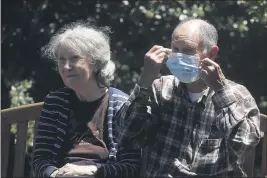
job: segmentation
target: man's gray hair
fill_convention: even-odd
[[[198,18],[188,18],[183,21],[179,23],[175,29],[177,29],[182,25],[186,23],[196,22],[199,23],[199,32],[200,44],[203,51],[205,51],[210,50],[212,46],[217,45],[218,39],[218,33],[216,29],[212,24],[205,20]]]
[[[59,47],[63,45],[67,45],[73,50],[81,57],[85,57],[87,59],[91,59],[94,65],[94,69],[93,70],[98,84],[102,86],[109,87],[113,79],[114,79],[115,65],[113,61],[111,61],[110,40],[108,33],[110,33],[110,27],[96,27],[91,25],[84,22],[79,21],[64,26],[55,34],[53,35],[51,39],[47,45],[43,47],[42,51],[43,55],[57,62],[58,62],[58,53]]]

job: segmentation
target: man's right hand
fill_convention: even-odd
[[[155,80],[158,75],[163,64],[165,63],[168,58],[168,54],[169,54],[171,50],[167,48],[162,47],[162,46],[155,45],[145,54],[144,61],[144,68],[142,73],[141,76],[139,84],[142,87],[146,88],[150,88],[154,80]]]

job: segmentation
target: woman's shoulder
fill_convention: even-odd
[[[72,90],[69,88],[65,87],[63,88],[57,89],[53,91],[50,92],[45,98],[45,102],[48,103],[46,102],[51,103],[49,102],[55,103],[59,103],[57,102],[63,103],[61,102],[65,103],[69,103],[70,97],[72,93]]]
[[[65,87],[57,89],[50,91],[50,93],[46,96],[50,95],[51,96],[62,96],[62,97],[66,96],[70,96],[72,92],[73,91],[69,88]]]

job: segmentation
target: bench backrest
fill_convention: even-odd
[[[267,175],[267,116],[263,114],[261,114],[260,117],[260,128],[262,136],[262,146],[261,153],[261,169],[260,176],[263,177]],[[255,149],[257,148],[253,148],[253,149],[246,153],[245,158],[244,165],[244,169],[247,174],[248,177],[254,177],[254,173],[255,155]]]
[[[7,173],[11,166],[13,167],[13,177],[24,177],[25,155],[26,146],[27,142],[27,138],[28,122],[31,121],[35,121],[35,126],[34,133],[38,124],[41,111],[43,105],[43,102],[37,103],[17,107],[1,110],[1,167],[1,177],[8,177]],[[12,151],[10,147],[13,143],[10,143],[11,131],[11,124],[16,124],[17,131],[15,137],[15,144],[14,144],[15,148],[14,161],[14,165],[9,165],[10,157],[10,151]]]

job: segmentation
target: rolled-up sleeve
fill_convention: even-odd
[[[117,158],[116,162],[110,162],[103,164],[98,164],[98,170],[96,174],[96,178],[123,178],[134,178],[139,177],[140,173],[141,154],[141,150],[127,149],[119,149],[116,156]]]
[[[152,89],[142,88],[137,84],[136,84],[127,102],[125,102],[121,109],[118,113],[117,117],[118,117],[117,121],[118,135],[118,139],[120,147],[125,148],[140,149],[146,145],[148,138],[148,134],[152,129],[153,125],[158,124],[158,118],[156,113],[158,110],[158,104],[157,93],[153,84]]]
[[[232,164],[236,163],[236,159],[249,150],[257,145],[260,139],[260,113],[256,103],[254,99],[245,87],[241,86],[234,88],[226,85],[223,89],[215,93],[213,97],[213,102],[217,116],[216,120],[216,124],[219,129],[224,133],[225,133],[228,147],[229,159],[228,164]]]

